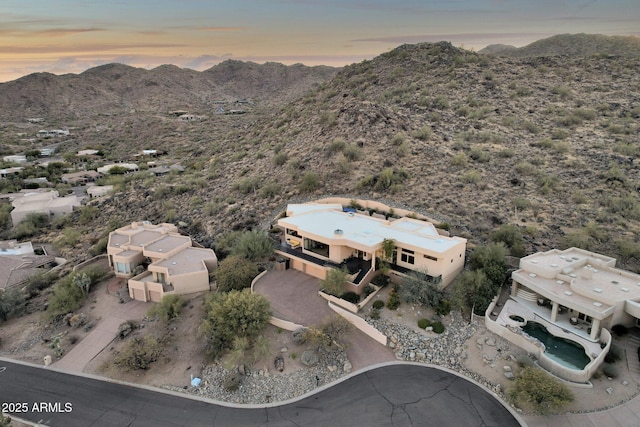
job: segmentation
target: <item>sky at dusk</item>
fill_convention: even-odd
[[[202,71],[228,58],[262,63],[270,60],[287,64],[326,65],[341,66],[371,58],[405,43],[446,40],[459,47],[478,50],[489,44],[500,43],[522,46],[542,38],[561,33],[595,33],[611,35],[640,35],[640,0],[225,0],[1,0],[0,5],[0,82],[12,80],[33,72],[78,73],[94,66],[114,62],[149,68],[168,63]]]

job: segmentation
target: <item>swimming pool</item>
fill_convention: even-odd
[[[585,368],[591,361],[590,357],[586,354],[584,347],[573,341],[552,335],[543,324],[531,321],[527,321],[526,325],[522,326],[522,331],[541,342],[545,345],[545,354],[556,362],[571,369],[581,370]]]

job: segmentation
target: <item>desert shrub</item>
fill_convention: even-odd
[[[433,327],[433,332],[438,333],[436,334],[441,334],[445,331],[445,327],[444,326],[441,322],[437,321],[438,322],[434,322],[431,326]]]
[[[370,314],[371,319],[376,320],[380,318],[380,308],[378,308],[372,307]]]
[[[336,124],[336,116],[334,112],[328,111],[323,111],[320,115],[318,121],[320,125],[332,126]]]
[[[252,261],[258,261],[268,258],[273,252],[273,244],[267,233],[261,230],[254,229],[250,231],[246,231],[239,235],[234,241],[231,251],[231,255],[241,256]]]
[[[263,186],[260,192],[261,197],[267,199],[271,199],[273,198],[281,192],[281,186],[278,184],[274,182],[269,182]]]
[[[232,188],[237,191],[243,194],[255,193],[260,187],[262,179],[258,177],[248,178],[250,177],[243,177],[238,181],[234,183]]]
[[[40,232],[42,228],[46,226],[49,220],[47,215],[43,214],[37,214],[31,213],[26,216],[25,219],[15,226],[11,234],[14,239],[20,240],[24,238],[33,236]]]
[[[0,293],[0,320],[5,321],[11,316],[18,314],[24,305],[25,300],[24,296],[20,290],[16,288],[10,288]]]
[[[517,257],[521,257],[525,255],[525,242],[519,227],[514,224],[503,224],[491,234],[491,240],[494,242],[503,242],[509,250],[510,255]]]
[[[385,305],[383,301],[381,300],[375,300],[372,305],[374,309],[382,309],[384,306]]]
[[[347,269],[337,269],[333,268],[329,270],[328,269],[325,279],[321,282],[323,290],[327,293],[334,296],[339,296],[344,294],[348,277],[349,275]]]
[[[343,154],[345,158],[352,162],[353,162],[357,161],[361,159],[363,155],[362,149],[356,145],[354,144],[347,144],[343,149]]]
[[[482,163],[486,163],[490,161],[491,158],[489,153],[480,147],[479,146],[475,146],[470,150],[469,157],[475,161]]]
[[[288,157],[287,153],[283,152],[279,152],[273,157],[273,161],[276,166],[282,166],[287,162],[288,158]]]
[[[365,299],[367,297],[375,291],[375,288],[369,284],[365,286],[363,290],[363,295]]]
[[[255,263],[241,256],[230,256],[221,261],[215,271],[215,277],[218,290],[222,292],[227,292],[233,290],[240,290],[249,287],[252,280],[258,275],[258,269]]]
[[[613,365],[608,363],[604,363],[602,369],[603,373],[606,377],[614,379],[618,377],[618,372],[617,368]]]
[[[522,409],[542,414],[546,414],[560,410],[574,399],[573,395],[567,386],[538,368],[526,367],[515,378],[513,386],[507,390],[507,396],[510,403]]]
[[[205,351],[212,360],[217,358],[225,348],[229,348],[236,337],[245,337],[250,341],[255,340],[265,328],[271,316],[270,302],[262,295],[252,293],[247,289],[242,291],[233,290],[227,293],[210,294],[206,296],[204,304],[204,318],[200,326],[199,331],[205,341]]]
[[[389,297],[386,306],[391,310],[397,310],[397,309],[400,305],[400,298],[398,294],[395,290],[396,289],[392,289],[389,293]]]
[[[375,277],[371,280],[371,283],[375,285],[383,288],[387,286],[390,282],[389,278],[386,274],[382,274]]]
[[[187,302],[184,298],[176,294],[169,294],[163,296],[162,300],[157,304],[151,307],[148,311],[148,316],[153,317],[158,317],[165,321],[169,321],[177,318]]]
[[[451,158],[451,165],[453,166],[457,166],[462,167],[467,165],[467,157],[465,153],[464,152],[460,152],[456,154]]]
[[[334,139],[328,147],[328,150],[330,154],[334,154],[340,152],[341,152],[345,149],[346,145],[345,139],[339,137]]]
[[[359,297],[356,293],[352,292],[347,292],[341,295],[341,299],[342,299],[351,303],[356,304],[359,302]]]
[[[451,303],[448,299],[442,298],[439,303],[439,304],[434,307],[435,313],[440,316],[444,316],[448,315],[451,311]]]
[[[57,278],[54,273],[41,272],[33,276],[28,279],[25,286],[29,297],[32,297],[38,294],[38,292],[49,287],[54,283]]]
[[[342,343],[344,335],[351,330],[351,323],[341,316],[337,315],[326,320],[321,324],[306,329],[303,334],[304,342],[316,347],[330,348],[333,342],[340,344]]]
[[[53,317],[72,312],[81,307],[82,300],[86,297],[84,291],[74,283],[75,274],[72,274],[65,277],[56,283],[53,289],[53,295],[50,297],[47,312],[48,316]]]
[[[425,141],[429,139],[432,133],[432,130],[430,126],[426,125],[413,132],[412,136],[417,139],[422,140],[420,141]]]
[[[298,186],[301,192],[312,192],[319,188],[321,184],[320,183],[320,179],[318,175],[314,172],[309,171],[305,173],[302,177]]]
[[[610,364],[617,362],[622,359],[623,355],[623,352],[621,348],[615,345],[611,345],[609,351],[606,356],[605,354],[604,362]]]
[[[150,364],[157,361],[167,343],[153,335],[147,335],[143,338],[137,337],[132,339],[125,347],[115,358],[113,363],[127,370],[145,370],[149,368]]]
[[[108,236],[104,236],[96,243],[92,246],[89,250],[90,255],[95,256],[105,253],[106,253],[106,250],[108,242]]]
[[[467,184],[475,184],[479,182],[481,177],[479,172],[475,170],[471,170],[471,171],[466,172],[461,178],[462,181]]]
[[[419,304],[426,307],[430,306],[435,307],[439,306],[444,297],[444,291],[439,288],[439,283],[426,273],[426,271],[413,271],[403,278],[399,291],[400,295],[405,302],[415,304]]]
[[[424,318],[420,319],[419,319],[417,323],[419,328],[424,329],[425,329],[429,326],[431,326],[431,322],[427,319]]]

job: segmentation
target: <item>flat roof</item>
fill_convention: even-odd
[[[312,234],[321,238],[330,239],[339,238],[374,249],[383,243],[383,239],[392,239],[401,244],[407,245],[437,253],[445,252],[460,244],[464,244],[464,239],[444,237],[439,235],[431,223],[410,218],[403,218],[392,222],[378,218],[330,209],[314,210],[278,220],[281,225],[296,228],[300,231]]]
[[[640,299],[640,275],[624,270],[615,268],[615,258],[575,248],[571,248],[563,251],[555,250],[537,253],[521,259],[520,268],[516,273],[524,272],[538,274],[531,278],[542,286],[548,286],[541,276],[555,280],[564,280],[570,283],[571,290],[592,300],[614,305],[620,301]]]
[[[183,245],[186,243],[191,243],[191,238],[186,236],[170,235],[164,235],[163,237],[156,241],[145,246],[145,250],[156,252],[162,252],[167,253],[179,246]]]
[[[137,246],[141,247],[144,245],[149,244],[160,238],[162,235],[161,231],[143,229],[143,230],[131,235],[130,237],[129,244],[132,246]]]
[[[170,275],[178,275],[198,271],[207,270],[206,266],[202,262],[206,260],[217,260],[214,250],[201,248],[188,247],[167,259],[153,263],[152,265],[165,267],[168,268]]]
[[[110,235],[109,244],[110,246],[114,247],[118,247],[129,242],[129,235],[121,234],[117,232],[115,232]]]

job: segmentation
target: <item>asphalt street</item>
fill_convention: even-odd
[[[3,410],[29,421],[49,426],[132,426],[287,426],[456,426],[488,426],[513,427],[522,425],[495,397],[477,385],[451,373],[434,368],[408,364],[395,364],[366,371],[296,402],[278,406],[255,408],[238,408],[179,396],[158,391],[65,373],[45,368],[0,360],[0,400]]]

